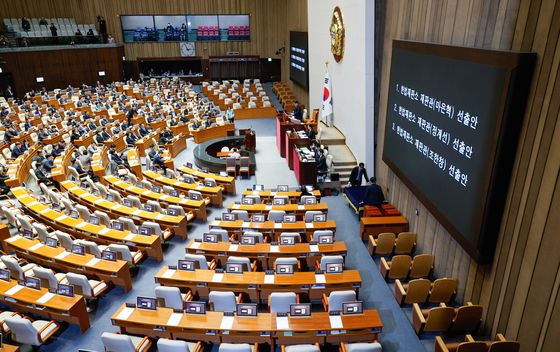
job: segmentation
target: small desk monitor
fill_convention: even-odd
[[[202,196],[198,193],[191,192],[189,193],[189,197],[191,200],[195,200],[198,201],[202,199]]]
[[[113,194],[107,193],[105,197],[106,200],[110,202],[114,202],[114,198]]]
[[[187,301],[189,302],[185,302],[185,312],[188,314],[205,314],[206,312],[206,306],[204,302],[192,301]]]
[[[266,217],[265,214],[253,214],[252,217],[252,221],[255,222],[264,222],[266,221]]]
[[[117,259],[117,257],[116,253],[117,252],[107,250],[103,251],[101,256],[103,260],[114,261],[118,260]]]
[[[94,225],[99,225],[99,218],[95,216],[91,216],[88,218],[88,222]]]
[[[123,205],[127,207],[133,207],[133,204],[131,200],[126,198],[124,199],[123,200]]]
[[[85,246],[78,244],[72,244],[71,251],[71,253],[79,255],[85,255]]]
[[[239,303],[241,304],[237,304],[237,316],[242,317],[253,317],[257,316],[258,311],[256,303]]]
[[[253,205],[255,203],[255,199],[251,197],[243,197],[242,202],[243,205]]]
[[[162,189],[160,187],[156,186],[152,186],[152,191],[156,193],[161,193],[162,191]]]
[[[257,191],[259,192],[264,191],[264,185],[260,184],[254,184],[252,187],[253,191]]]
[[[294,273],[294,265],[292,264],[276,264],[276,266],[275,271],[277,275],[290,275]]]
[[[154,228],[146,226],[141,226],[139,230],[140,235],[149,236],[154,234]]]
[[[169,190],[169,195],[173,196],[174,197],[179,197],[179,192],[177,190],[173,189],[171,190]]]
[[[327,263],[326,266],[326,272],[327,274],[338,273],[342,273],[343,271],[343,264],[341,263]]]
[[[349,302],[343,302],[342,305],[342,314],[344,315],[363,314],[363,302],[361,301],[353,301]]]
[[[136,187],[140,188],[144,188],[144,183],[140,181],[137,181],[135,184]]]
[[[167,215],[174,216],[178,216],[179,214],[178,210],[174,208],[167,208]]]
[[[315,214],[313,217],[313,222],[326,222],[326,214]]]
[[[203,242],[213,243],[217,243],[218,241],[218,237],[216,234],[210,233],[204,233],[203,236]]]
[[[11,281],[10,275],[10,271],[5,269],[0,269],[0,280],[7,281],[7,282]]]
[[[222,213],[222,221],[236,221],[237,219],[237,218],[236,214],[232,213]]]
[[[150,212],[154,212],[154,206],[151,204],[147,204],[147,203],[143,205],[144,209],[144,210]]]
[[[311,304],[307,303],[300,303],[296,304],[290,304],[290,316],[293,317],[307,317],[311,316]]]
[[[184,177],[183,180],[184,182],[188,184],[192,184],[193,182],[192,178],[188,177]]]
[[[225,269],[226,273],[239,274],[243,273],[243,265],[245,264],[237,263],[227,263]]]
[[[80,218],[79,217],[79,214],[77,210],[71,210],[69,214],[70,217],[76,219]]]
[[[149,310],[156,310],[157,306],[157,300],[156,298],[146,297],[139,296],[138,298],[137,296],[137,308]]]
[[[51,237],[47,237],[45,243],[46,245],[50,247],[57,248],[58,246],[58,242],[56,238]]]
[[[32,239],[34,238],[33,231],[29,229],[24,229],[22,234],[22,238],[23,237],[27,239]]]
[[[322,235],[318,237],[318,243],[321,244],[330,244],[334,243],[334,235],[328,234],[330,235]]]
[[[296,221],[296,215],[292,214],[286,214],[288,215],[284,215],[283,220],[284,223],[295,223]]]
[[[209,187],[215,187],[214,182],[210,180],[204,180],[203,183],[204,186]]]
[[[193,164],[190,162],[186,162],[185,165],[187,168],[193,168]]]
[[[31,277],[26,277],[25,280],[25,287],[31,288],[36,290],[40,290],[41,288],[41,282],[39,278]]]
[[[277,188],[277,192],[288,192],[289,190],[289,189],[288,185],[278,185]]]
[[[244,245],[255,245],[256,241],[256,240],[255,236],[242,235],[240,238],[240,243]]]
[[[178,270],[187,271],[195,271],[195,262],[191,260],[181,259],[179,259],[178,262]]]
[[[315,198],[306,198],[305,201],[305,205],[316,205],[317,203],[317,199]]]
[[[120,221],[113,221],[112,224],[112,228],[115,230],[119,231],[123,231],[124,229],[124,223]]]
[[[274,198],[273,201],[273,205],[278,206],[282,206],[287,204],[285,203],[287,203],[285,198]]]
[[[60,282],[57,286],[57,294],[64,296],[70,297],[74,297],[74,288],[72,285],[60,284]]]
[[[284,236],[280,238],[280,244],[283,245],[294,245],[295,243],[295,237],[293,236]]]

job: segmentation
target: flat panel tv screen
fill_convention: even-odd
[[[491,261],[494,251],[523,117],[535,59],[533,53],[516,53],[393,40],[393,47],[383,154],[383,159],[388,165],[475,260],[482,263]]]
[[[308,81],[309,77],[308,70],[308,32],[302,32],[290,31],[290,45],[289,49],[290,75],[290,79],[304,88],[308,88]]]

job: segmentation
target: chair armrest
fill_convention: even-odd
[[[496,339],[501,342],[507,341],[507,340],[503,334],[499,333],[496,335]]]
[[[56,322],[53,320],[44,326],[39,330],[38,331],[39,338],[41,341],[43,343],[49,339],[53,334],[57,332],[60,327],[60,325]],[[56,327],[52,332],[43,339],[41,336],[42,332],[52,324],[54,324]]]
[[[413,325],[416,333],[419,334],[422,332],[424,327],[426,323],[426,320],[421,310],[419,305],[415,302],[413,305],[412,315],[413,321]]]
[[[324,292],[322,295],[322,301],[325,312],[328,312],[328,298],[326,294]]]
[[[203,350],[203,345],[202,341],[197,341],[196,345],[195,346],[191,352],[202,352]]]
[[[380,265],[380,272],[384,279],[386,280],[387,278],[387,276],[390,270],[390,265],[383,256],[382,258],[381,256]]]
[[[368,246],[368,250],[371,256],[372,254],[372,257],[375,252],[376,246],[376,242],[373,236],[371,234],[369,237]]]
[[[215,259],[212,259],[208,264],[208,266],[210,270],[214,270],[216,267],[216,263]]]
[[[281,345],[281,352],[285,352],[286,350],[285,349],[285,345]]]
[[[441,337],[442,336],[436,336],[435,343],[435,352],[449,352],[449,351],[445,343]]]
[[[258,342],[255,342],[254,345],[253,352],[258,352],[259,347]]]
[[[469,306],[473,306],[473,303],[471,302],[467,302],[467,304],[465,305]]]
[[[475,339],[471,336],[473,335],[468,334],[466,335],[465,336],[465,342],[475,342]]]
[[[319,260],[316,260],[315,263],[315,268],[316,270],[320,270],[320,264]]]
[[[193,299],[193,295],[192,290],[188,290],[188,292],[186,293],[184,301],[186,302],[188,301],[192,301]]]
[[[407,292],[399,279],[396,279],[395,281],[394,290],[396,299],[398,303],[398,304],[402,306],[404,302],[405,297],[406,299]]]
[[[254,260],[251,264],[251,268],[252,272],[256,272],[257,268],[257,260]]]
[[[340,342],[339,348],[339,352],[346,352],[345,342]]]
[[[141,351],[139,349],[139,348],[144,345],[145,342],[148,341],[147,350],[151,346],[151,342],[148,337],[149,336],[144,336],[140,342],[137,346],[135,350],[137,352]]]
[[[236,298],[238,304],[241,303],[242,303],[242,293],[241,293],[237,296],[237,300]]]

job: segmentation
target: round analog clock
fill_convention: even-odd
[[[178,45],[180,45],[180,50],[181,56],[195,56],[196,54],[195,43],[193,42],[182,42]]]
[[[342,13],[338,6],[334,9],[329,29],[331,41],[331,51],[334,57],[336,62],[340,62],[344,55],[345,34],[345,30]]]

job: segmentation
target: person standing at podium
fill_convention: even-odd
[[[303,113],[300,105],[298,101],[296,101],[295,104],[293,115],[294,118],[298,120],[302,121],[303,115]]]

